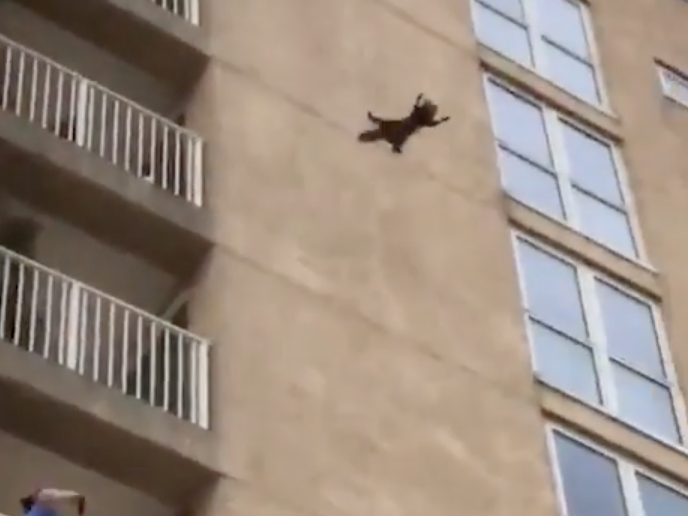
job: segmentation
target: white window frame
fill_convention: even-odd
[[[524,321],[532,369],[538,381],[585,405],[608,415],[624,425],[675,449],[685,450],[688,430],[684,400],[671,355],[661,311],[655,302],[604,274],[567,256],[539,240],[519,230],[511,230],[511,236]],[[535,356],[536,352],[534,345],[526,294],[527,290],[523,266],[518,250],[519,241],[525,242],[573,267],[575,271],[583,313],[588,329],[593,359],[602,405],[591,404],[586,401],[564,392],[556,386],[546,382],[539,377]],[[607,351],[607,339],[604,331],[602,310],[595,289],[598,280],[647,305],[651,310],[659,354],[666,376],[666,386],[671,397],[671,404],[680,442],[674,442],[625,420],[618,413],[618,401],[617,388],[612,375],[611,360]],[[645,377],[647,376],[631,367],[630,370]]]
[[[688,94],[688,76],[677,70],[676,69],[661,62],[656,62],[656,66],[659,77],[660,83],[664,97],[688,109],[688,99],[682,99],[672,94],[672,81],[679,83],[686,89],[686,93]]]
[[[575,442],[606,458],[614,461],[619,475],[621,495],[626,508],[626,516],[648,516],[644,510],[639,486],[636,475],[640,474],[688,498],[688,486],[681,485],[668,479],[657,472],[642,466],[638,463],[616,453],[596,442],[558,424],[548,421],[545,425],[546,445],[550,462],[559,512],[560,516],[569,516],[562,473],[556,448],[555,435],[558,434]]]
[[[565,0],[577,7],[581,15],[585,38],[590,55],[590,60],[588,64],[592,66],[596,85],[599,95],[599,104],[591,103],[576,96],[550,78],[548,61],[543,42],[543,38],[547,39],[542,30],[542,20],[534,4],[535,0],[519,0],[523,13],[523,21],[517,20],[479,0],[471,0],[471,17],[475,35],[479,44],[501,55],[510,61],[548,81],[551,85],[586,104],[613,117],[613,112],[606,87],[606,82],[602,70],[601,58],[594,32],[590,9],[588,4],[579,0]],[[526,30],[532,58],[532,66],[517,62],[505,55],[498,49],[483,43],[477,35],[478,17],[476,4],[520,26]],[[566,53],[572,53],[559,45],[555,45]]]
[[[530,208],[558,224],[571,228],[589,240],[603,247],[618,256],[652,270],[642,236],[635,201],[631,191],[627,171],[617,143],[593,130],[569,116],[552,108],[546,104],[514,86],[508,82],[485,71],[483,75],[483,83],[498,163],[501,184],[508,196],[520,203],[524,203],[509,192],[502,169],[500,145],[496,129],[498,120],[490,99],[490,84],[504,89],[525,102],[537,106],[541,111],[552,160],[553,168],[561,196],[565,219],[560,220],[534,208]],[[592,138],[609,146],[623,202],[624,212],[628,219],[631,233],[636,249],[636,255],[626,255],[608,245],[589,236],[582,231],[581,220],[575,200],[569,160],[561,127],[563,123],[567,124]],[[503,145],[517,156],[521,156],[520,152],[512,149],[507,145]],[[592,197],[598,198],[593,192]]]

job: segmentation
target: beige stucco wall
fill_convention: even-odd
[[[194,294],[194,328],[214,340],[214,424],[223,441],[221,456],[235,483],[218,491],[200,513],[360,515],[556,514],[555,499],[544,441],[544,412],[575,422],[680,477],[686,474],[680,455],[538,385],[532,379],[509,241],[509,220],[562,243],[570,251],[660,297],[683,387],[688,379],[688,352],[680,346],[688,328],[681,311],[688,298],[685,268],[688,249],[675,227],[688,217],[684,145],[688,111],[669,106],[661,97],[652,59],[659,56],[688,71],[685,34],[677,20],[688,16],[683,2],[590,2],[614,117],[583,107],[550,85],[477,46],[473,35],[468,2],[401,0],[206,1],[204,19],[214,57],[192,103],[190,122],[208,141],[209,204],[218,245]],[[621,141],[645,242],[657,273],[614,256],[576,235],[502,199],[481,79],[481,61],[526,83],[537,94]],[[392,155],[384,145],[361,146],[355,135],[366,126],[365,111],[402,116],[420,91],[436,100],[452,122],[412,139],[403,156]]]
[[[195,328],[215,340],[214,423],[223,440],[221,454],[228,472],[238,479],[226,490],[220,489],[200,513],[358,515],[555,514],[539,408],[535,403],[508,235],[466,2],[408,2],[295,0],[277,3],[264,1],[208,2],[204,17],[215,57],[198,90],[189,123],[208,138],[209,201],[218,245],[194,296]],[[363,146],[355,141],[368,109],[391,117],[404,115],[420,91],[437,101],[453,122],[411,140],[403,156],[393,156],[384,145]]]

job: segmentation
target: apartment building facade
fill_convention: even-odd
[[[82,491],[89,497],[89,511],[104,516],[213,516],[224,514],[275,516],[445,515],[678,516],[688,508],[686,317],[688,246],[680,228],[688,216],[688,184],[684,153],[688,124],[688,5],[685,1],[448,0],[0,0],[0,473],[0,514],[16,514],[19,496],[40,485],[54,484]],[[404,115],[420,91],[437,102],[451,123],[414,135],[402,156],[355,140],[369,110],[389,118]]]

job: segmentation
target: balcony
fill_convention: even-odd
[[[179,276],[187,276],[194,272],[210,246],[203,207],[203,142],[198,135],[91,80],[5,37],[0,37],[0,184],[19,197],[42,207],[117,246],[142,257]]]
[[[0,246],[0,430],[32,444],[58,454],[67,460],[145,493],[170,506],[181,506],[216,478],[209,408],[210,345],[206,340],[98,290]]]
[[[61,0],[13,0],[30,9],[40,16],[53,21],[73,33],[161,80],[180,93],[188,92],[200,76],[208,60],[205,39],[200,27],[200,0],[83,0],[69,3],[69,7]]]

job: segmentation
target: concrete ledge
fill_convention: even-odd
[[[217,464],[214,434],[99,384],[91,382],[65,368],[0,340],[0,428],[30,442],[59,454],[72,461],[146,493],[173,507],[183,507],[186,503],[213,484],[221,475]]]
[[[540,406],[545,418],[577,431],[621,454],[639,461],[655,470],[682,481],[688,480],[688,450],[678,446],[671,446],[653,438],[624,423],[561,392],[539,383],[537,387]]]
[[[478,59],[484,69],[491,74],[519,88],[544,103],[568,115],[597,132],[616,142],[621,142],[623,138],[623,130],[621,122],[618,117],[602,111],[582,101],[577,99],[546,79],[504,57],[498,53],[483,45],[478,45]]]
[[[187,92],[201,75],[208,60],[205,37],[201,29],[155,5],[151,0],[85,0],[71,1],[65,4],[64,0],[19,0],[19,3],[44,17],[54,21],[72,32],[155,76],[179,92]]]
[[[69,141],[61,139],[22,118],[0,111],[0,184],[19,197],[85,230],[100,239],[143,258],[180,278],[185,278],[193,274],[210,248],[211,244],[207,212],[139,179]]]
[[[631,286],[656,300],[662,300],[662,288],[659,275],[653,270],[610,250],[568,226],[547,217],[541,214],[512,198],[507,193],[503,197],[505,213],[512,226],[585,263]]]

